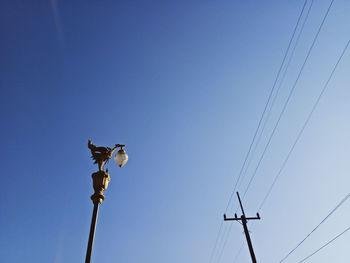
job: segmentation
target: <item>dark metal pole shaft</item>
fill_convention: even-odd
[[[252,260],[253,263],[256,263],[257,262],[255,256],[252,244],[249,233],[247,226],[247,221],[245,217],[245,216],[242,215],[241,220],[243,224],[244,230],[246,237],[246,238],[248,245]]]
[[[99,203],[97,202],[95,202],[94,205],[93,213],[91,223],[89,238],[87,250],[85,263],[90,263],[91,259],[92,247],[93,247],[94,237],[96,225],[97,217],[98,213]]]
[[[259,220],[261,219],[259,213],[257,213],[257,217],[246,217],[245,214],[241,200],[238,191],[237,194],[240,206],[242,211],[242,216],[239,218],[236,213],[234,218],[227,218],[225,213],[224,215],[224,221],[242,221],[242,225],[243,225],[246,238],[253,263],[257,263],[253,248],[249,233],[249,231],[247,225],[247,221],[250,220]]]

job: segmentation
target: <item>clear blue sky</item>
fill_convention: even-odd
[[[0,3],[1,61],[0,66],[2,162],[0,201],[0,262],[84,262],[92,210],[90,196],[93,192],[91,174],[98,168],[93,165],[87,145],[88,138],[98,145],[112,146],[116,143],[125,143],[130,161],[121,170],[112,161],[108,165],[111,181],[99,214],[92,261],[100,263],[120,262],[125,263],[143,262],[162,263],[203,262],[208,263],[226,206],[304,1],[111,1],[63,1],[59,0],[33,1],[13,0]],[[349,191],[350,179],[350,113],[350,51],[344,57],[264,207],[261,211],[262,220],[254,224],[251,235],[259,262],[277,262],[305,236]],[[335,0],[293,95],[252,184],[244,200],[247,215],[254,215],[350,35],[350,1]],[[311,11],[260,144],[239,190],[243,192],[252,173],[329,3],[329,0],[315,0]],[[350,204],[349,200],[285,262],[296,262],[315,250],[350,225]],[[350,232],[345,234],[307,262],[344,262],[349,256]],[[244,238],[241,225],[233,223],[220,263],[232,262]],[[250,262],[248,249],[244,243],[238,262]],[[215,263],[220,252],[215,251]],[[225,230],[231,223],[224,222]]]

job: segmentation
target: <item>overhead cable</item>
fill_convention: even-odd
[[[287,99],[284,104],[281,112],[279,116],[271,134],[265,147],[256,167],[249,182],[243,195],[243,199],[247,193],[252,182],[256,175],[258,169],[264,157],[267,150],[276,131],[280,121],[287,107],[296,87],[304,69],[310,55],[312,51],[325,22],[331,8],[334,1],[335,0],[332,0],[324,16],[315,36],[311,45],[307,53],[307,55],[304,61],[290,92],[288,95]]]
[[[350,226],[347,228],[342,232],[335,237],[331,240],[329,241],[324,245],[306,257],[297,263],[301,263],[304,262],[311,257],[320,251],[327,246],[333,242],[348,231],[349,229],[350,231]]]
[[[271,192],[283,170],[291,155],[295,147],[302,135],[313,114],[319,103],[322,97],[332,78],[338,66],[349,46],[350,42],[350,39],[346,44],[333,69],[331,73],[323,87],[319,95],[307,117],[293,144],[281,166],[271,185],[260,206],[258,210],[260,212]]]
[[[271,105],[267,114],[263,125],[255,144],[255,146],[251,154],[251,156],[249,160],[245,170],[243,174],[244,177],[246,174],[257,149],[258,144],[259,144],[262,137],[263,132],[265,129],[271,114],[272,109],[275,103],[282,85],[286,76],[293,57],[297,46],[298,46],[299,41],[301,36],[307,20],[308,20],[309,15],[314,2],[314,0],[311,0],[311,4],[310,4],[306,15],[303,21],[301,28],[299,32],[293,48],[283,73],[277,89],[271,103]],[[238,190],[239,189],[242,182],[242,180],[238,186]]]
[[[280,263],[286,260],[301,244],[307,239],[323,224],[338,208],[350,197],[350,193],[348,193],[331,211],[325,218],[323,218],[321,222],[309,233],[300,241],[296,247],[295,247],[281,260],[278,262]]]
[[[233,196],[237,189],[237,186],[240,180],[248,159],[255,141],[257,135],[260,128],[267,109],[273,94],[285,62],[295,35],[299,26],[300,21],[305,9],[306,3],[307,5],[308,0],[305,0],[302,9],[300,13],[296,24],[294,28],[286,50],[285,52],[280,66],[271,89],[266,103],[258,123],[258,125],[254,133],[253,138],[250,144],[243,163],[233,189],[229,198],[229,200],[225,210],[225,214],[226,213],[231,203]],[[211,263],[214,258],[215,252],[219,241],[223,226],[223,223],[221,222],[219,229],[211,255],[209,263]],[[219,252],[219,258],[218,262],[220,262],[222,252]],[[228,237],[227,237],[224,240],[225,244]],[[232,224],[230,224],[229,229],[230,229]],[[302,27],[304,27],[304,23]],[[300,34],[298,38],[299,40]]]
[[[246,154],[243,164],[241,168],[233,190],[230,196],[225,212],[227,212],[228,209],[234,194],[236,191],[237,185],[241,177],[244,170],[244,168],[250,154],[257,135],[260,128],[265,115],[267,109],[273,94],[277,83],[279,78],[284,64],[290,49],[292,43],[294,38],[301,19],[303,13],[308,0],[305,0],[301,11],[298,18],[297,22],[295,26],[291,37],[288,44],[287,48],[285,52],[280,66],[276,76],[272,87],[269,94],[268,99],[265,105],[262,113],[259,120],[258,125],[254,133],[254,135],[249,147],[248,151]]]

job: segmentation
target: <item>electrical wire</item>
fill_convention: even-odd
[[[298,46],[298,44],[307,20],[308,20],[309,15],[314,2],[314,0],[311,0],[311,4],[310,4],[306,15],[304,19],[303,23],[299,32],[293,48],[290,56],[289,57],[287,64],[285,68],[281,79],[275,94],[268,112],[261,130],[252,153],[245,170],[243,174],[243,176],[246,174],[256,152],[258,146],[262,137],[263,132],[265,129],[271,114],[272,109],[278,96],[279,91],[283,83],[286,76],[293,57],[297,46]],[[239,189],[241,184],[239,184],[238,187]]]
[[[230,223],[229,221],[228,231],[226,231],[226,233],[224,235],[224,242],[221,248],[219,255],[218,260],[217,262],[221,262],[221,260],[223,253],[224,250],[228,241],[233,223],[232,220]]]
[[[263,200],[258,210],[258,212],[260,212],[272,190],[275,184],[286,164],[289,158],[301,136],[311,118],[311,117],[320,101],[322,96],[323,95],[339,64],[348,48],[350,44],[350,39],[346,44],[339,57],[332,71],[325,84],[311,110],[299,133],[290,150],[279,171],[274,179],[274,180]],[[333,210],[322,220],[320,224],[315,227],[302,241],[283,258],[280,262],[281,263],[282,262],[291,254],[310,236],[328,217],[335,212],[335,210],[339,208],[350,196],[350,192],[345,198],[344,197]],[[252,228],[254,223],[253,221],[251,229]]]
[[[311,53],[325,22],[328,15],[333,4],[334,0],[332,0],[329,5],[320,25],[318,29],[310,47],[308,51],[304,61],[302,65],[295,81],[288,95],[287,99],[284,104],[281,112],[279,116],[271,134],[261,156],[255,169],[249,182],[243,195],[243,199],[245,197],[250,186],[264,157],[267,150],[276,131],[280,121],[286,109],[295,89],[303,71],[306,64]],[[224,248],[226,244],[227,243],[224,243]],[[228,238],[226,238],[227,242]],[[220,257],[218,258],[221,258],[221,254]],[[222,251],[224,250],[223,248]]]
[[[327,246],[333,242],[338,238],[344,234],[349,230],[350,230],[350,225],[349,227],[345,229],[345,230],[329,241],[321,247],[306,257],[297,263],[301,263],[305,261],[314,255]]]
[[[321,222],[309,233],[300,241],[296,247],[295,247],[281,260],[278,262],[280,263],[286,260],[301,244],[308,238],[324,223],[339,207],[350,197],[350,193],[348,193],[331,211],[325,218],[323,218]]]
[[[237,253],[236,254],[236,255],[233,262],[237,262],[236,261],[238,258],[241,252],[243,247],[243,243],[241,243],[241,245]]]
[[[304,131],[312,116],[320,101],[332,78],[339,64],[348,48],[350,44],[350,39],[346,44],[339,57],[328,78],[314,104],[305,121],[294,142],[286,157],[281,166],[271,185],[260,206],[258,210],[259,213],[271,193],[271,192],[282,172],[292,153],[296,145],[300,139]]]
[[[299,80],[307,62],[310,55],[317,40],[319,35],[328,15],[334,1],[335,0],[332,0],[324,16],[315,36],[311,45],[307,53],[307,55],[304,61],[290,92],[284,105],[271,134],[265,147],[256,167],[249,182],[243,195],[243,199],[244,198],[248,191],[252,182],[254,179],[267,150],[276,131],[280,121],[287,107],[296,87]]]
[[[272,87],[269,94],[268,99],[265,105],[262,113],[259,120],[258,125],[255,131],[253,138],[251,142],[247,153],[246,154],[243,164],[241,168],[233,190],[230,196],[230,198],[225,211],[228,209],[231,202],[233,196],[236,191],[237,185],[241,177],[244,170],[244,168],[250,154],[257,135],[260,128],[265,115],[267,109],[270,102],[282,70],[288,54],[295,35],[301,19],[303,12],[304,14],[305,7],[308,1],[309,0],[305,0],[302,9],[300,13],[296,24],[293,30],[293,32],[288,44],[287,48],[285,52],[280,66],[276,76]]]
[[[235,183],[234,188],[229,198],[229,200],[225,210],[225,214],[226,213],[230,205],[233,198],[234,193],[235,193],[243,171],[247,161],[250,154],[257,135],[260,128],[267,109],[275,89],[277,82],[279,78],[288,54],[292,43],[294,38],[302,16],[304,12],[306,4],[307,4],[308,0],[305,0],[302,9],[300,13],[296,24],[294,28],[286,50],[283,57],[282,61],[271,89],[266,103],[264,107],[263,111],[259,120],[258,125],[255,131],[247,153],[246,154],[244,161],[240,170],[239,175]],[[212,250],[209,263],[211,263],[214,257],[217,246],[218,245],[222,229],[223,222],[221,222],[217,236],[214,245],[213,250]],[[218,257],[221,258],[221,252]]]
[[[213,249],[212,250],[209,262],[211,263],[213,259],[215,253],[214,253],[216,249],[218,243],[219,237],[220,237],[223,225],[223,221],[224,222],[222,219],[221,221],[218,233],[216,237],[216,238]]]

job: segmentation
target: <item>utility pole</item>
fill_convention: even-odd
[[[247,226],[247,221],[250,220],[259,220],[261,219],[259,213],[257,213],[257,217],[246,217],[245,214],[240,197],[238,191],[237,194],[240,205],[242,212],[242,216],[239,218],[235,212],[235,218],[227,218],[225,213],[224,215],[224,221],[241,221],[243,226],[246,238],[251,256],[252,261],[253,263],[257,263],[253,248],[249,233]]]

